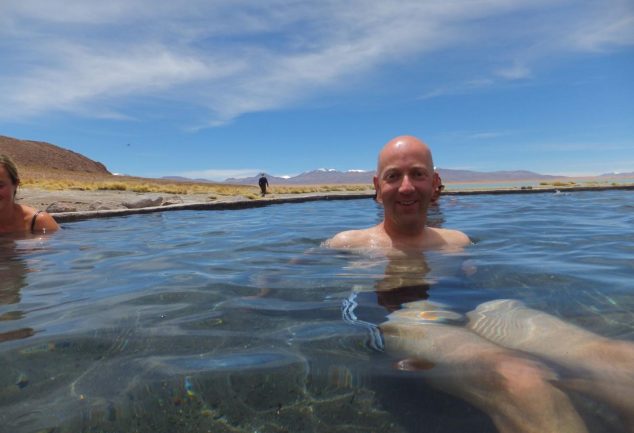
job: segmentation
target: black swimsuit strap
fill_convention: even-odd
[[[33,215],[31,223],[31,232],[33,233],[35,229],[35,227],[37,216],[43,211],[38,211]]]

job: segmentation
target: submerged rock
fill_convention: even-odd
[[[30,380],[29,380],[28,376],[24,373],[20,373],[20,374],[16,382],[16,385],[21,389],[25,388],[29,383]]]

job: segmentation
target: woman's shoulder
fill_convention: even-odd
[[[33,217],[38,211],[34,208],[30,206],[22,204],[17,204],[16,202],[17,207],[17,211],[16,220],[18,218],[24,222],[25,226],[31,221]]]
[[[29,230],[34,232],[47,231],[53,231],[59,229],[59,227],[57,223],[51,215],[44,211],[41,211],[27,205],[21,205],[25,226]]]

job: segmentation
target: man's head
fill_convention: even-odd
[[[412,136],[399,136],[389,141],[379,153],[377,171],[373,181],[377,194],[377,201],[384,206],[386,229],[394,229],[400,231],[416,231],[424,228],[428,206],[435,190],[437,181],[434,175],[434,166],[430,149],[427,145],[417,138]]]
[[[442,183],[442,180],[438,172],[434,171],[434,179],[436,186],[434,190],[434,192],[431,199],[431,203],[437,203],[439,199],[441,194],[445,187]]]

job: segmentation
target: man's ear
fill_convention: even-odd
[[[380,184],[377,176],[375,176],[373,177],[373,181],[374,187],[376,192],[375,199],[378,203],[382,203],[382,200],[380,188]]]

